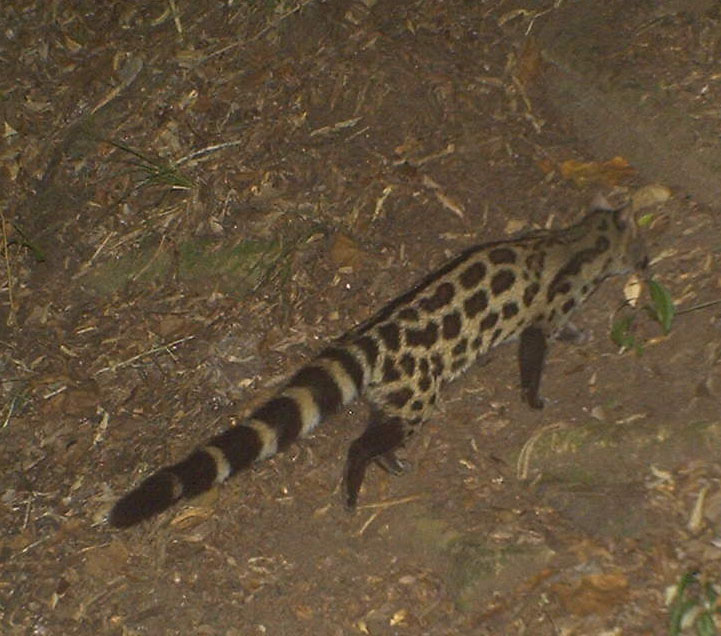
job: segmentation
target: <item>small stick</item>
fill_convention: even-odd
[[[7,274],[9,303],[9,311],[5,326],[11,327],[16,325],[16,309],[13,294],[13,281],[9,258],[8,242],[5,217],[2,211],[0,209],[0,224],[2,229],[3,247],[5,261]]]
[[[702,309],[719,304],[721,304],[721,299],[718,299],[706,302],[686,308],[677,310],[675,315],[678,315]]]
[[[179,166],[197,157],[225,148],[240,145],[248,142],[245,140],[236,140],[213,145],[207,147],[193,152],[181,158],[175,162],[175,166]]]
[[[367,529],[380,515],[383,510],[391,507],[421,499],[420,495],[415,495],[399,499],[371,504],[366,504],[358,507],[359,510],[364,509],[370,510],[371,509],[376,509],[366,521],[358,532],[358,536],[361,536]]]
[[[114,370],[113,371],[128,365],[142,358],[168,349],[172,347],[195,338],[196,336],[192,335],[181,338],[169,343],[155,347],[149,350],[136,355],[122,362],[104,367],[95,372],[94,375],[99,375],[108,371]]]

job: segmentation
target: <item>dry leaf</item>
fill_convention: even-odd
[[[624,296],[628,304],[634,307],[636,307],[642,291],[642,283],[638,275],[634,274],[628,278],[623,290]]]
[[[126,565],[129,555],[125,543],[119,540],[114,540],[108,545],[89,550],[85,556],[85,570],[90,575],[102,579],[107,579],[109,573],[118,571]]]
[[[514,219],[508,220],[504,229],[504,233],[507,235],[512,235],[516,234],[525,228],[527,224],[525,221]]]
[[[4,123],[4,128],[2,136],[4,138],[10,137],[19,133],[6,121]]]
[[[330,253],[331,260],[339,267],[356,266],[360,264],[365,256],[363,251],[359,249],[354,241],[345,234],[338,233],[335,237],[331,246]]]
[[[615,606],[625,601],[628,596],[628,581],[625,575],[621,573],[612,574],[592,574],[571,583],[556,583],[553,588],[567,612],[581,616],[592,614],[605,614]]]
[[[402,609],[395,612],[391,618],[390,623],[391,626],[395,626],[403,623],[407,618],[407,609]]]
[[[165,338],[174,337],[187,331],[191,323],[184,317],[170,314],[162,317],[158,322],[154,330],[160,337]]]
[[[524,45],[519,55],[516,67],[516,76],[521,85],[525,87],[533,80],[537,77],[540,71],[542,59],[540,46],[535,38],[530,37],[525,40]]]
[[[536,163],[545,176],[554,172],[556,168],[555,164],[548,158],[538,160]]]
[[[671,190],[666,186],[659,184],[651,184],[641,188],[634,193],[632,197],[632,209],[635,211],[660,203],[667,201],[671,196]]]
[[[609,185],[615,185],[633,176],[636,172],[623,157],[615,157],[608,162],[581,162],[574,160],[567,160],[561,164],[561,174],[567,179],[571,179],[578,187],[599,183]]]
[[[175,515],[170,523],[171,527],[181,530],[188,530],[206,521],[215,515],[216,511],[212,507],[190,506],[185,508]]]
[[[304,604],[299,604],[294,606],[293,611],[296,617],[302,620],[308,621],[313,619],[315,615],[313,608],[311,606]]]

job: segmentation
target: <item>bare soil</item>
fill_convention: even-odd
[[[719,418],[721,339],[721,222],[706,197],[719,184],[665,180],[649,150],[633,157],[623,146],[648,110],[597,120],[617,143],[601,148],[588,135],[590,109],[576,119],[573,100],[558,104],[558,74],[571,68],[567,49],[553,49],[538,33],[571,19],[560,3],[383,0],[165,3],[5,1],[0,8],[0,183],[3,260],[0,277],[0,623],[7,634],[663,634],[671,629],[667,591],[691,571],[699,574],[688,592],[700,611],[721,577],[721,422]],[[515,350],[506,346],[445,390],[438,412],[406,454],[415,469],[401,479],[371,470],[356,515],[345,513],[337,490],[347,447],[369,417],[362,401],[320,427],[316,435],[204,497],[129,531],[112,531],[104,519],[114,500],[150,471],[185,454],[205,438],[247,412],[331,338],[343,333],[462,247],[536,227],[560,227],[576,219],[599,189],[618,200],[632,197],[652,176],[675,195],[644,208],[654,276],[670,290],[680,312],[668,336],[640,311],[635,335],[644,352],[619,352],[608,333],[626,281],[610,280],[588,303],[576,321],[592,335],[585,346],[554,345],[545,370],[546,409],[532,413],[519,401]],[[719,124],[721,14],[712,3],[639,3],[623,49],[598,49],[615,67],[633,68],[645,84],[661,83],[707,132]],[[683,134],[678,156],[709,158],[704,137]],[[649,31],[665,43],[655,57]],[[645,137],[663,134],[649,125]]]

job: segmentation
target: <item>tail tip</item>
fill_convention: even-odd
[[[136,488],[118,500],[111,510],[108,516],[108,524],[115,528],[122,529],[135,525],[167,509],[182,496],[177,479],[169,471],[161,471],[149,477]]]

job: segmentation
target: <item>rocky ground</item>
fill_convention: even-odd
[[[161,2],[5,1],[0,8],[0,175],[2,264],[0,278],[0,623],[7,634],[664,634],[696,629],[712,635],[721,573],[721,420],[719,416],[721,345],[720,195],[721,13],[717,2],[541,2],[396,0]],[[111,531],[104,518],[115,499],[153,469],[180,456],[264,398],[309,356],[464,246],[574,221],[598,191],[641,206],[654,277],[670,291],[678,313],[668,334],[641,309],[635,324],[635,346],[621,352],[608,335],[628,281],[611,280],[589,301],[577,321],[593,335],[585,346],[554,345],[543,377],[547,408],[534,413],[519,402],[515,350],[509,345],[444,390],[442,406],[406,454],[415,469],[399,480],[374,469],[366,480],[359,512],[350,516],[341,505],[338,486],[347,447],[369,415],[362,402],[324,424],[315,436],[204,497],[133,530]]]

